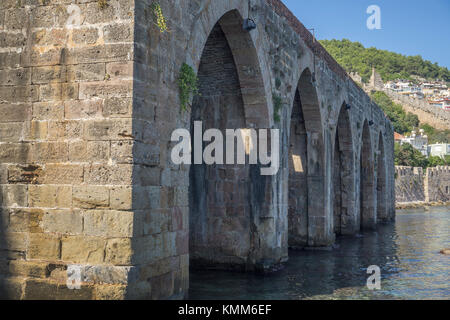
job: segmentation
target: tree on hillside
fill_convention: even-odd
[[[390,80],[401,79],[399,78],[413,80],[413,76],[418,76],[427,79],[441,79],[450,83],[450,72],[446,67],[441,67],[436,63],[424,60],[420,55],[414,56],[407,56],[384,50],[380,50],[373,47],[365,48],[360,42],[353,42],[347,39],[341,40],[320,40],[321,43],[329,53],[333,56],[335,60],[349,72],[356,72],[361,75],[363,82],[367,83],[369,80],[374,66],[385,82]]]
[[[394,127],[395,131],[401,134],[406,134],[419,127],[420,122],[417,115],[410,113],[406,113],[401,105],[395,103],[383,92],[378,91],[372,93],[371,96],[375,103],[377,103],[391,121]]]
[[[422,155],[419,151],[413,148],[412,145],[407,143],[402,145],[396,143],[394,153],[395,151],[395,165],[400,166],[422,167],[425,168],[428,166],[428,162],[426,156]]]

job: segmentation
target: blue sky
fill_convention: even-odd
[[[374,47],[407,55],[420,55],[425,59],[450,69],[450,0],[314,0],[282,0],[285,4],[299,19],[308,28],[315,28],[317,39],[339,39],[346,38],[352,41],[359,41],[366,47]],[[382,30],[369,30],[365,24],[370,15],[365,12],[370,5],[378,5],[381,10]]]

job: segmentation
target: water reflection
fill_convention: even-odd
[[[438,253],[442,248],[450,248],[450,208],[434,208],[429,211],[413,210],[398,212],[396,224],[380,225],[377,231],[362,234],[358,237],[340,238],[334,251],[290,251],[290,259],[285,269],[277,274],[265,276],[220,272],[196,272],[191,274],[190,299],[197,299],[358,299],[450,299],[450,286],[449,277],[450,257]],[[371,265],[378,265],[382,271],[382,291],[369,291],[366,287],[367,275],[366,270]]]

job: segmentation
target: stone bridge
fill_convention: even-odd
[[[279,0],[159,0],[169,31],[160,30],[150,0],[48,0],[1,0],[0,8],[0,297],[16,299],[158,299],[186,297],[189,284],[189,268],[229,269],[250,272],[273,272],[288,260],[288,248],[331,248],[338,235],[355,235],[363,229],[374,229],[378,223],[395,219],[394,194],[393,128],[383,113]],[[280,169],[274,177],[259,175],[260,165],[174,165],[170,156],[175,143],[170,141],[172,132],[180,127],[192,130],[193,120],[202,120],[204,128],[232,129],[239,128],[279,129],[281,145]],[[191,66],[199,77],[199,92],[186,112],[181,109],[178,80],[183,62]],[[243,30],[243,21],[250,18],[256,23],[256,29]]]

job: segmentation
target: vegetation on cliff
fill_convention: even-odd
[[[390,80],[401,79],[408,79],[413,80],[413,76],[416,76],[427,79],[440,79],[450,83],[450,72],[446,67],[441,67],[437,64],[423,59],[420,55],[414,56],[407,56],[384,50],[380,50],[373,47],[365,48],[360,42],[353,42],[347,39],[337,40],[321,40],[320,42],[339,64],[345,68],[347,72],[356,72],[361,75],[363,82],[367,83],[370,79],[372,68],[374,66],[385,82]]]
[[[423,155],[410,144],[405,144],[401,145],[397,143],[395,145],[395,165],[404,166],[421,167],[425,169],[429,167],[444,166],[450,166],[450,156],[446,156],[444,159],[439,157],[427,157]]]
[[[371,97],[382,109],[386,115],[391,121],[393,125],[395,131],[403,135],[409,133],[413,130],[418,128],[420,123],[418,116],[410,112],[406,113],[401,105],[394,103],[384,92],[379,91],[371,93]]]

